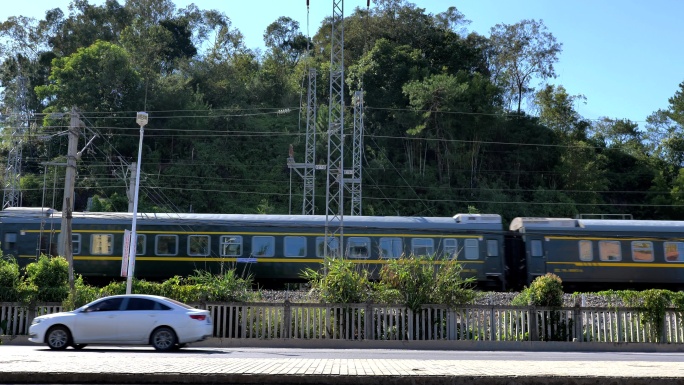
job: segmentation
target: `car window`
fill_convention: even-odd
[[[167,306],[156,301],[144,298],[130,298],[127,305],[126,309],[127,311],[146,310],[170,310],[170,307]]]
[[[94,304],[88,307],[88,311],[94,312],[95,311],[119,311],[123,298],[111,298]]]

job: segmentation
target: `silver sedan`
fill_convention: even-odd
[[[99,299],[72,311],[39,316],[34,319],[29,329],[29,342],[46,343],[51,349],[62,350],[70,346],[79,350],[89,344],[138,345],[152,345],[157,351],[168,351],[180,349],[188,343],[201,341],[211,336],[213,332],[212,320],[208,311],[194,308],[178,301],[159,296],[134,294],[112,296]]]

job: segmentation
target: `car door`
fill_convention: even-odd
[[[73,338],[75,343],[100,343],[112,341],[116,341],[119,332],[120,318],[121,313],[120,309],[123,301],[122,297],[104,299],[82,310],[76,315],[73,330]]]
[[[164,316],[171,313],[171,308],[153,299],[133,297],[128,299],[120,318],[121,325],[120,338],[125,341],[131,343],[147,343],[149,337],[153,329],[157,327],[165,318]]]

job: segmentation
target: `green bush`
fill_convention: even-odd
[[[303,272],[303,277],[309,281],[312,289],[319,292],[321,300],[328,303],[364,303],[369,297],[370,284],[368,278],[368,272],[364,270],[359,271],[353,262],[339,258],[337,259],[326,259],[320,271],[316,271],[312,269],[308,268]]]
[[[419,310],[424,304],[443,304],[453,307],[464,304],[471,303],[476,297],[476,293],[473,289],[474,278],[463,279],[461,275],[463,266],[455,260],[438,260],[434,258],[411,256],[390,261],[381,269],[380,280],[375,286],[374,298],[379,302],[388,303],[400,303],[415,311]]]
[[[74,284],[75,289],[73,293],[69,293],[67,299],[63,301],[63,308],[66,310],[73,310],[93,301],[100,297],[100,289],[87,285],[83,280],[82,276],[77,275]]]
[[[242,278],[236,275],[235,270],[230,270],[222,275],[213,275],[208,272],[196,271],[192,276],[188,277],[187,282],[195,286],[198,294],[201,293],[201,297],[196,300],[207,301],[220,301],[235,302],[248,301],[252,299],[252,277]]]
[[[476,281],[476,277],[471,277],[464,279],[462,276],[463,266],[455,260],[450,260],[444,262],[440,267],[438,271],[434,287],[434,302],[446,305],[453,308],[459,305],[469,304],[474,302],[478,295],[474,288]]]
[[[41,254],[38,260],[27,265],[25,269],[25,279],[27,286],[27,295],[29,299],[38,302],[61,302],[67,299],[69,294],[68,275],[68,263],[63,257],[49,257]]]
[[[527,287],[512,300],[512,305],[517,306],[531,306],[529,305],[544,307],[562,307],[564,294],[562,286],[562,280],[556,275],[548,272],[547,274],[536,278],[529,287]]]
[[[376,298],[382,302],[387,302],[391,301],[403,304],[414,311],[418,311],[423,305],[433,303],[433,292],[435,289],[435,265],[433,259],[427,258],[410,256],[406,258],[400,258],[395,260],[391,260],[380,270],[380,281],[376,286]]]
[[[0,252],[0,302],[16,302],[21,300],[20,293],[20,288],[22,281],[19,267],[17,262],[12,256],[5,257],[4,258]]]

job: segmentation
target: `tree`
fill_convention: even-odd
[[[285,62],[291,66],[296,65],[300,58],[307,50],[310,46],[308,38],[301,33],[299,29],[299,23],[288,17],[280,17],[268,26],[263,36],[265,45],[270,48],[273,56],[277,58],[282,58]]]
[[[570,96],[562,85],[557,86],[551,85],[547,85],[546,87],[535,94],[535,103],[539,109],[539,114],[540,122],[555,131],[564,136],[575,134],[575,138],[582,138],[586,135],[585,130],[588,123],[584,121],[574,107],[575,102],[587,99],[582,95]]]
[[[87,0],[74,0],[69,7],[70,14],[66,19],[63,12],[58,8],[48,11],[44,20],[39,23],[42,33],[46,34],[46,39],[55,54],[59,56],[67,56],[73,54],[80,48],[90,46],[98,40],[114,43],[118,43],[120,34],[124,29],[134,18],[135,13],[131,13],[116,0],[107,0],[103,6],[90,5]]]
[[[494,51],[491,64],[496,83],[500,84],[506,90],[512,100],[517,100],[517,112],[521,113],[522,98],[534,90],[529,85],[534,76],[542,80],[556,77],[553,65],[558,61],[558,56],[561,51],[562,44],[557,42],[555,37],[548,31],[542,20],[523,20],[513,25],[499,24],[492,28],[490,38]]]
[[[49,77],[49,84],[36,87],[36,93],[54,110],[68,109],[74,105],[86,111],[127,111],[136,110],[138,92],[140,88],[140,82],[138,74],[132,69],[129,56],[121,47],[107,42],[99,41],[89,47],[80,49],[75,53],[67,57],[54,59],[51,73]]]

